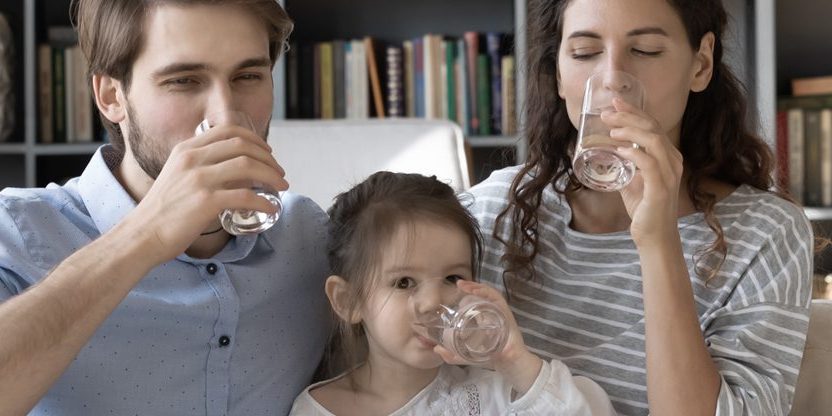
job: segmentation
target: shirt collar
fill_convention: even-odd
[[[137,204],[113,174],[113,170],[117,168],[122,159],[110,145],[102,145],[96,152],[82,174],[79,181],[79,193],[94,223],[101,234],[108,232],[135,208]],[[187,263],[199,264],[211,261],[230,262],[238,261],[248,256],[258,242],[258,236],[239,236],[231,239],[221,251],[211,259],[195,259],[183,253],[176,258]],[[271,243],[262,237],[262,242],[265,248],[271,249]]]

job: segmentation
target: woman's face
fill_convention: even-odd
[[[585,83],[589,76],[602,70],[618,70],[630,73],[640,80],[645,90],[645,111],[657,120],[662,129],[678,147],[680,125],[689,92],[703,90],[710,80],[713,39],[708,35],[699,50],[692,50],[682,20],[667,0],[571,0],[565,11],[563,19],[563,36],[558,55],[558,76],[560,97],[565,99],[570,119],[574,126],[578,124]]]

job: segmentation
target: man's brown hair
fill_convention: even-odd
[[[147,14],[156,7],[163,5],[238,5],[248,9],[255,15],[263,20],[269,34],[269,54],[273,66],[285,46],[287,39],[293,28],[293,23],[286,13],[276,0],[72,0],[71,13],[78,32],[80,46],[89,63],[89,74],[106,75],[118,80],[123,84],[126,93],[129,89],[133,66],[143,45],[143,28]],[[109,135],[113,147],[120,153],[124,153],[124,137],[118,125],[101,116],[102,123]]]

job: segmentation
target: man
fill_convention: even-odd
[[[98,150],[82,175],[63,186],[51,185],[45,189],[6,189],[0,197],[0,413],[45,415],[258,415],[287,413],[297,393],[310,381],[323,350],[330,324],[323,285],[327,272],[325,253],[325,214],[310,200],[287,193],[283,198],[284,208],[276,226],[262,234],[235,238],[222,231],[216,216],[225,208],[274,212],[272,205],[241,184],[257,182],[279,191],[289,187],[264,138],[272,104],[271,69],[291,29],[291,22],[275,0],[180,1],[168,0],[75,0],[74,7],[81,46],[90,63],[95,101],[113,143]],[[221,125],[195,137],[194,129],[206,115],[229,109],[248,113],[258,131]]]

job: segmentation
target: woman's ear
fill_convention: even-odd
[[[360,312],[357,310],[350,311],[350,306],[348,290],[349,283],[340,276],[334,275],[327,278],[325,285],[325,292],[335,313],[339,316],[339,318],[350,324],[357,324],[361,322]]]
[[[126,100],[124,96],[121,82],[109,76],[96,74],[92,76],[93,95],[97,106],[101,113],[110,121],[117,124],[124,120],[126,116]]]
[[[714,66],[714,58],[715,36],[713,32],[708,32],[701,38],[699,49],[696,53],[694,59],[693,77],[690,89],[694,92],[700,92],[706,89],[710,82],[713,74]]]

